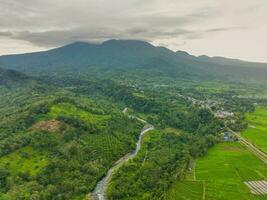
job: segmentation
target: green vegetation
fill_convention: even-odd
[[[140,116],[155,125],[157,130],[163,130],[155,133],[155,137],[151,136],[144,140],[145,146],[134,160],[118,171],[118,173],[132,174],[133,176],[126,180],[119,176],[115,176],[108,194],[115,199],[124,199],[134,192],[133,199],[141,197],[145,199],[166,197],[166,192],[176,178],[182,177],[191,157],[204,156],[209,147],[213,146],[220,138],[219,132],[224,128],[224,121],[215,118],[210,110],[199,105],[194,105],[186,99],[175,96],[175,91],[180,92],[176,87],[169,91],[146,88],[142,91],[114,81],[104,81],[89,83],[81,83],[77,84],[71,79],[64,79],[64,85],[73,85],[73,87],[63,87],[60,82],[52,91],[47,85],[41,85],[37,82],[33,84],[27,84],[22,93],[16,93],[17,89],[5,89],[7,95],[2,97],[4,101],[3,111],[10,108],[13,114],[7,115],[1,113],[4,117],[1,136],[2,138],[0,148],[2,155],[8,155],[30,145],[36,151],[43,152],[47,157],[47,164],[28,179],[15,183],[9,181],[12,176],[9,169],[4,169],[7,175],[7,186],[1,188],[6,198],[16,199],[20,196],[27,199],[34,195],[41,199],[61,198],[70,199],[82,198],[89,192],[93,190],[96,184],[105,174],[110,167],[121,157],[135,148],[135,143],[141,128],[140,123],[127,117],[121,112],[125,106],[131,108],[131,114]],[[52,132],[36,128],[43,122],[49,125],[52,119],[59,121],[59,128]],[[15,97],[25,104],[21,105],[12,103],[7,99]],[[139,177],[140,173],[145,177],[136,181],[135,177]],[[141,164],[146,156],[147,158],[145,164]],[[132,183],[131,187],[124,182]],[[156,174],[163,174],[157,177]],[[14,129],[9,127],[19,127]]]
[[[17,175],[20,173],[30,173],[28,174],[34,176],[48,164],[48,159],[46,154],[38,151],[35,151],[31,146],[27,146],[27,147],[22,148],[12,153],[7,155],[0,158],[0,168],[4,168],[4,167],[9,170],[12,175]]]
[[[173,134],[169,135],[159,131],[152,131],[147,133],[144,138],[142,148],[137,157],[132,160],[119,169],[113,178],[108,193],[109,199],[114,200],[127,199],[131,200],[154,199],[160,199],[164,198],[164,192],[169,186],[171,180],[180,175],[184,168],[188,159],[188,154],[182,151],[182,147],[183,145],[180,138]],[[175,170],[180,168],[180,171]]]
[[[204,183],[203,181],[199,181],[181,180],[183,181],[178,181],[173,185],[168,193],[167,198],[169,200],[203,200],[203,191]]]
[[[206,82],[224,85],[228,84],[235,85],[235,84],[252,85],[257,84],[258,86],[266,84],[266,64],[246,62],[223,58],[210,58],[206,56],[196,57],[184,52],[174,52],[168,49],[156,47],[148,43],[142,41],[128,40],[112,40],[99,44],[90,44],[83,42],[78,42],[45,52],[34,53],[22,55],[4,56],[0,56],[0,65],[8,68],[22,71],[32,75],[64,76],[71,75],[80,79],[97,78],[106,79],[119,78],[128,82],[140,80],[143,82],[155,82],[158,86],[180,81],[184,83],[190,81],[194,83]]]
[[[246,149],[240,143],[224,143],[218,144],[210,149],[207,154],[207,155],[202,158],[197,159],[195,172],[196,174],[196,181],[192,180],[187,180],[175,183],[170,192],[170,196],[173,199],[202,199],[204,190],[200,191],[201,187],[205,187],[205,199],[216,200],[230,199],[237,200],[241,199],[248,200],[260,199],[262,200],[267,199],[267,195],[254,196],[245,185],[243,181],[265,180],[267,176],[267,168],[265,164]],[[189,185],[193,187],[193,193],[190,192]],[[178,195],[179,191],[183,196]]]
[[[144,119],[154,126],[156,130],[147,134],[144,138],[141,150],[136,157],[116,171],[108,190],[108,197],[115,200],[125,199],[130,200],[201,199],[206,188],[206,198],[215,198],[237,199],[237,194],[245,198],[253,198],[247,188],[240,184],[243,180],[266,178],[266,167],[248,152],[236,144],[222,144],[212,149],[206,157],[198,159],[206,155],[207,151],[222,139],[222,133],[230,128],[240,132],[246,125],[244,113],[254,111],[254,102],[264,106],[267,101],[259,96],[263,94],[261,85],[266,83],[266,69],[260,64],[213,58],[196,57],[179,52],[172,52],[163,48],[158,48],[144,42],[136,41],[119,41],[113,40],[100,45],[77,43],[46,52],[16,56],[0,56],[1,66],[16,69],[21,72],[0,69],[0,199],[11,200],[35,199],[42,200],[81,200],[94,189],[98,181],[102,179],[114,163],[126,154],[134,150],[139,133],[143,126],[139,121],[126,115],[134,115]],[[265,111],[256,110],[256,134],[246,134],[264,150],[264,136],[262,132],[265,127]],[[216,119],[214,113],[222,110],[235,113],[232,117]],[[197,159],[196,181],[192,161]],[[221,150],[228,145],[239,151]],[[130,108],[126,114],[121,113],[125,107]],[[223,184],[228,192],[220,192]],[[190,166],[191,172],[186,171]],[[252,130],[248,129],[244,134]]]
[[[226,197],[229,199],[254,199],[248,188],[244,185],[243,181],[259,180],[263,180],[267,175],[267,169],[265,164],[250,152],[238,143],[224,143],[218,145],[211,149],[205,157],[201,158],[197,161],[196,168],[196,176],[197,180],[206,180],[206,199],[221,199]]]
[[[3,125],[1,137],[3,138],[2,143],[3,155],[0,159],[1,175],[3,182],[0,186],[0,196],[6,199],[30,199],[35,197],[41,199],[73,199],[84,198],[89,191],[92,191],[97,182],[118,159],[135,148],[135,143],[142,126],[139,122],[122,114],[121,110],[117,110],[111,103],[105,102],[106,105],[101,106],[96,102],[87,98],[81,97],[71,98],[67,97],[53,98],[49,101],[37,101],[31,106],[25,108],[23,115],[17,116],[21,121],[9,121],[10,116],[3,121],[10,125],[18,123],[25,124],[17,129],[12,133],[12,137],[8,134],[11,130]],[[49,130],[51,125],[58,126],[54,128],[52,133]]]
[[[174,181],[183,177],[191,157],[199,156],[204,154],[208,147],[212,146],[214,144],[215,140],[212,135],[208,135],[204,136],[200,139],[198,135],[192,135],[183,131],[179,131],[175,129],[168,128],[163,131],[154,131],[147,133],[144,139],[141,151],[138,153],[137,157],[119,169],[113,178],[109,190],[109,199],[119,200],[120,199],[142,200],[157,199],[165,199],[169,197],[166,191],[168,191]],[[171,194],[172,198],[175,194]]]
[[[80,109],[69,103],[59,103],[61,104],[54,105],[51,107],[49,115],[52,117],[57,118],[55,117],[64,115],[80,119],[80,120],[94,124],[100,124],[108,120],[108,116],[102,115],[98,115],[88,112],[87,112],[82,109]]]
[[[265,107],[257,107],[255,111],[256,112],[246,114],[246,120],[248,123],[248,128],[240,133],[242,134],[242,135],[262,150],[266,152],[267,152],[267,108]]]

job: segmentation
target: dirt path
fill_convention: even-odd
[[[205,200],[206,198],[206,182],[207,181],[203,180],[203,195],[202,199]]]
[[[267,164],[267,154],[259,149],[246,139],[239,134],[241,133],[237,133],[233,131],[231,131],[238,139],[242,145],[243,145],[252,152],[260,159],[265,163]]]
[[[120,167],[131,159],[135,157],[141,148],[142,141],[144,134],[148,132],[149,131],[154,130],[154,126],[149,124],[144,120],[133,116],[129,116],[132,118],[135,118],[143,123],[145,123],[145,125],[141,131],[139,138],[136,144],[136,149],[131,153],[129,153],[124,156],[116,162],[112,168],[110,168],[106,175],[103,179],[99,181],[95,189],[94,190],[92,195],[95,200],[107,200],[106,195],[107,188],[110,181],[115,171],[120,168]]]

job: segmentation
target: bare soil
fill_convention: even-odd
[[[61,122],[57,120],[53,119],[54,120],[45,121],[41,121],[35,124],[33,128],[35,130],[39,130],[43,131],[54,132],[58,130],[61,124]]]

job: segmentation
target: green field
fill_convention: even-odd
[[[257,107],[255,111],[255,112],[247,114],[246,117],[246,119],[249,124],[248,128],[244,131],[241,134],[255,145],[265,152],[267,152],[267,108],[265,107]]]
[[[267,199],[267,196],[253,196],[243,182],[253,180],[262,180],[267,178],[267,166],[251,153],[238,143],[221,143],[209,150],[206,156],[197,160],[195,170],[197,182],[192,180],[177,182],[172,188],[169,195],[171,200],[187,200],[204,199],[202,187],[205,191],[205,200],[248,200],[259,199],[263,200]]]
[[[109,119],[109,117],[110,116],[93,114],[77,107],[69,103],[58,103],[60,104],[53,105],[49,114],[52,117],[56,117],[60,115],[64,115],[73,117],[84,121],[87,122],[95,124],[100,123],[100,124]]]
[[[174,185],[170,191],[168,195],[168,199],[171,200],[202,200],[203,198],[203,189],[204,185],[203,181],[199,181],[183,180],[184,181],[180,181],[175,184]]]

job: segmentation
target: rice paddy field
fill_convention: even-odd
[[[183,180],[178,182],[174,185],[169,193],[167,198],[170,200],[202,200],[203,198],[204,186],[204,182],[202,181],[187,180]]]
[[[250,189],[246,186],[245,182],[250,181],[255,181],[266,180],[267,176],[267,166],[244,147],[240,144],[236,142],[232,142],[228,143],[221,143],[210,149],[206,156],[197,160],[195,167],[195,180],[185,180],[175,183],[168,195],[170,200],[196,200],[200,199],[213,200],[267,200],[267,195],[255,195],[251,193]]]
[[[267,153],[267,107],[257,107],[254,113],[248,113],[246,116],[246,120],[248,123],[249,124],[247,129],[242,132],[241,135],[247,139],[253,144],[263,151]]]

